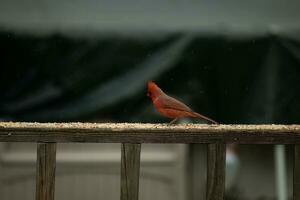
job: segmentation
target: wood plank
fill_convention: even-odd
[[[293,200],[300,200],[300,145],[295,145],[294,150],[294,167],[293,184]]]
[[[223,200],[224,198],[225,184],[225,162],[226,154],[225,152],[226,148],[225,144],[208,144],[207,159],[207,186],[206,199],[209,200]]]
[[[55,183],[55,179],[56,157],[56,143],[38,143],[37,145],[37,149],[36,178],[36,200],[54,200]]]
[[[141,144],[122,144],[121,147],[121,196],[120,200],[138,200],[139,192],[139,182],[140,162],[140,158]]]
[[[217,125],[195,124],[182,124],[178,125],[158,124],[121,123],[35,123],[24,123],[0,122],[0,142],[74,142],[105,143],[221,143],[258,144],[300,144],[300,125]]]

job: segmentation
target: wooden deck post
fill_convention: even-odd
[[[122,143],[121,148],[121,195],[120,199],[123,200],[138,200],[139,192],[139,180],[140,162],[140,158],[141,144],[132,144]]]
[[[36,200],[54,200],[55,182],[56,157],[56,143],[37,143],[37,148],[36,179]]]
[[[294,145],[294,164],[293,181],[293,200],[300,200],[300,145]]]
[[[225,183],[225,161],[226,155],[225,151],[226,149],[226,145],[224,144],[208,144],[207,157],[207,185],[206,196],[206,200],[222,200],[224,199]]]

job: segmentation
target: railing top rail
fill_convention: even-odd
[[[13,122],[0,122],[0,142],[79,142],[102,143],[191,143],[229,143],[252,144],[300,144],[300,125],[217,125],[195,124],[182,124],[178,125],[158,124],[124,123],[35,123]]]

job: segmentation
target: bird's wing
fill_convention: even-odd
[[[161,98],[159,102],[160,103],[160,107],[166,109],[172,109],[182,111],[192,111],[188,106],[172,97],[168,96],[165,96]]]

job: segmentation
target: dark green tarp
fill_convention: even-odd
[[[0,119],[10,121],[105,121],[128,122],[164,122],[169,120],[159,116],[155,111],[150,100],[146,95],[146,80],[153,80],[167,93],[181,100],[187,104],[194,110],[210,117],[221,123],[300,123],[300,31],[296,30],[280,33],[272,31],[259,34],[204,34],[200,32],[160,32],[145,34],[95,34],[90,37],[61,34],[39,35],[2,30],[0,34],[1,54],[0,95]]]

